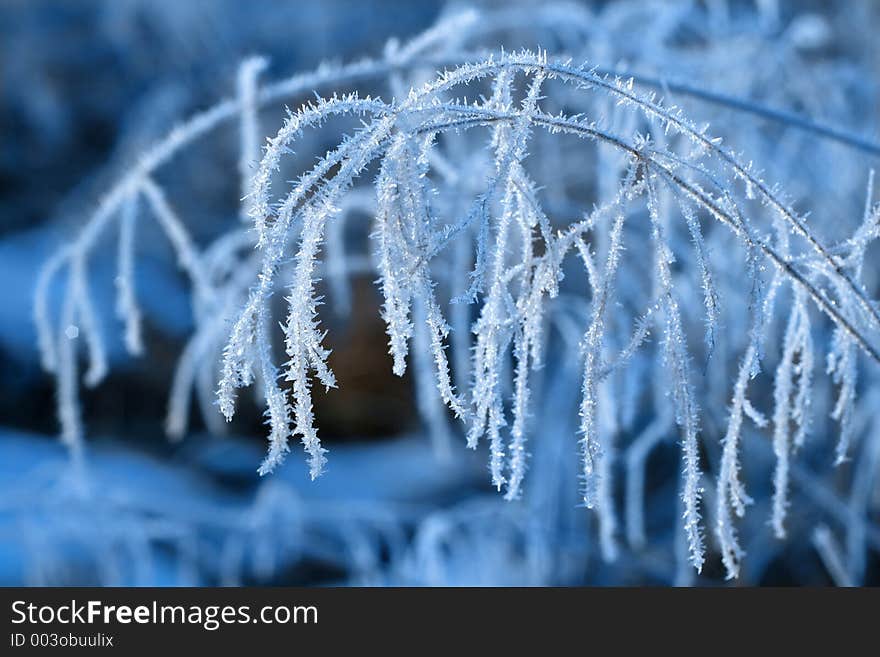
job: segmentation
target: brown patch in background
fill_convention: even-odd
[[[328,361],[336,376],[338,387],[326,392],[317,384],[314,389],[314,405],[317,425],[323,437],[331,441],[340,441],[389,437],[412,428],[418,421],[410,376],[399,377],[393,374],[385,324],[380,315],[380,300],[374,284],[364,276],[351,280],[351,311],[348,318],[333,319],[330,310],[332,301],[322,308],[323,325],[330,330],[324,344],[333,349]]]

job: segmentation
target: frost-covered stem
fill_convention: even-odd
[[[425,320],[430,340],[430,353],[434,356],[436,385],[443,403],[450,408],[458,419],[465,419],[468,414],[464,403],[455,392],[450,374],[445,342],[450,330],[437,301],[427,261],[421,261],[412,286],[425,305]],[[400,195],[403,205],[402,214],[410,218],[410,239],[417,248],[424,249],[430,239],[432,224],[427,191],[421,182],[426,179],[430,166],[429,153],[434,142],[434,135],[429,134],[423,137],[416,151],[414,146],[411,154],[401,166],[403,176],[399,183]]]
[[[314,287],[318,281],[315,274],[316,265],[323,239],[324,228],[328,219],[338,212],[329,203],[323,207],[311,208],[304,214],[299,250],[296,255],[296,264],[288,298],[289,312],[285,328],[285,336],[288,354],[293,350],[300,351],[311,369],[313,369],[324,386],[328,389],[336,386],[335,378],[327,363],[330,352],[321,345],[326,333],[321,331],[318,316],[318,306],[322,304],[322,299],[315,296]],[[293,377],[298,375],[294,370],[288,370],[288,377]],[[304,371],[300,373],[304,376],[308,373]]]
[[[473,394],[475,409],[470,429],[467,436],[468,447],[476,448],[480,436],[485,432],[490,435],[490,469],[493,484],[499,491],[504,482],[504,452],[499,429],[505,424],[500,392],[501,380],[501,359],[506,352],[511,333],[503,324],[500,294],[490,295],[483,309],[474,331],[477,337],[474,353],[474,375]]]
[[[841,550],[830,529],[825,525],[819,525],[813,532],[812,540],[813,544],[835,585],[839,587],[850,587],[855,585],[850,578],[844,563]]]
[[[582,385],[582,399],[579,410],[581,439],[580,444],[582,456],[583,502],[589,509],[596,505],[598,497],[598,478],[600,474],[599,461],[602,457],[601,440],[598,434],[597,420],[598,406],[598,379],[596,375],[601,365],[601,354],[606,326],[606,311],[613,286],[613,280],[619,266],[623,244],[624,213],[620,212],[615,218],[609,236],[609,242],[604,266],[600,274],[597,287],[593,287],[593,297],[591,305],[591,319],[583,340],[584,364],[584,373]]]
[[[58,367],[57,340],[57,333],[52,321],[49,305],[49,299],[52,283],[56,276],[69,261],[71,256],[71,248],[61,248],[43,265],[38,274],[34,297],[34,313],[33,318],[37,333],[42,367],[48,372],[56,372]]]
[[[645,545],[644,507],[645,503],[644,494],[645,472],[646,462],[652,450],[665,438],[672,427],[673,421],[671,414],[665,413],[655,418],[632,442],[626,450],[626,498],[625,506],[626,512],[625,519],[627,540],[631,548],[638,550]]]
[[[78,397],[77,366],[75,335],[69,332],[76,320],[76,303],[73,288],[74,284],[72,275],[67,281],[67,290],[61,312],[60,324],[56,333],[57,347],[57,401],[58,415],[61,426],[61,441],[67,448],[75,462],[81,460],[83,451],[83,432],[80,406]]]
[[[310,457],[310,472],[312,479],[320,475],[326,459],[314,423],[309,376],[313,370],[326,389],[336,386],[335,378],[327,363],[330,352],[321,345],[325,334],[320,331],[317,310],[320,300],[314,296],[314,270],[327,218],[335,212],[335,208],[329,205],[312,209],[304,214],[303,223],[293,280],[288,299],[289,311],[285,327],[285,349],[289,360],[285,369],[285,380],[292,382],[294,401],[294,433],[300,435],[304,446]],[[261,468],[261,473],[270,472],[283,455],[280,451],[277,459],[268,458]],[[273,426],[273,434],[281,435],[285,428]],[[268,368],[266,354],[260,354],[264,369]],[[259,322],[265,322],[265,309],[260,315]],[[285,416],[278,415],[272,419],[273,424]],[[267,371],[263,378],[270,382],[274,380],[264,378],[275,373]],[[284,397],[282,403],[286,415],[287,401]]]
[[[259,358],[262,383],[265,389],[266,414],[270,430],[268,452],[258,470],[260,477],[270,473],[282,462],[289,449],[289,443],[291,418],[285,392],[278,385],[279,374],[273,363],[268,326],[265,315],[261,315],[257,320],[256,347]],[[301,432],[303,444],[310,458],[309,464],[311,479],[316,478],[320,474],[326,460],[325,453],[309,420],[312,413],[308,380],[298,380],[293,382],[293,391],[296,396],[295,414],[297,430]]]
[[[830,416],[839,423],[840,429],[839,437],[835,452],[835,464],[839,465],[846,461],[849,449],[853,439],[853,422],[858,374],[857,354],[853,338],[838,327],[834,332],[831,349],[827,358],[827,371],[839,388],[838,397]],[[871,242],[880,236],[880,206],[872,207],[873,185],[874,175],[872,171],[869,177],[862,223],[849,243],[850,250],[846,260],[856,280],[860,280],[866,251]],[[852,304],[844,301],[842,305],[845,309]],[[841,284],[835,280],[836,287],[840,290]]]
[[[118,272],[116,280],[117,294],[117,315],[125,324],[124,342],[129,353],[137,356],[143,353],[141,312],[137,302],[134,284],[134,240],[138,209],[138,194],[134,193],[128,197],[123,205],[121,212],[118,243]]]
[[[207,349],[212,337],[210,333],[203,331],[198,331],[187,343],[179,358],[173,375],[165,424],[165,432],[171,440],[177,441],[183,438],[189,422],[189,416],[190,394],[199,364],[205,358]]]
[[[835,450],[835,464],[840,465],[848,460],[848,454],[851,442],[857,380],[857,363],[855,347],[851,340],[841,331],[835,330],[833,338],[834,345],[827,359],[827,373],[831,375],[833,382],[839,386],[838,397],[830,415],[840,426],[839,435]]]
[[[710,360],[715,348],[715,337],[720,313],[718,295],[708,262],[699,221],[691,206],[686,203],[682,202],[680,206],[687,223],[693,244],[699,272],[704,299],[706,331],[705,330],[706,361]]]
[[[699,462],[699,413],[690,381],[690,367],[684,331],[682,326],[678,303],[674,296],[670,264],[675,260],[666,237],[653,181],[653,174],[646,171],[649,214],[652,226],[652,240],[655,246],[655,263],[657,280],[665,321],[663,340],[664,359],[670,370],[676,421],[682,433],[682,455],[683,485],[681,496],[684,508],[683,524],[687,536],[691,562],[699,574],[704,562],[704,545],[701,522],[700,503],[703,491],[700,485],[701,473]]]
[[[789,459],[793,447],[802,444],[807,422],[806,412],[809,400],[808,383],[812,361],[809,344],[809,328],[803,291],[796,288],[794,304],[785,331],[783,342],[783,352],[776,373],[774,383],[773,447],[776,460],[773,481],[774,487],[771,522],[776,538],[784,538],[786,533],[784,525],[788,504],[789,470]],[[790,432],[792,420],[798,425],[797,434],[793,440]],[[793,400],[792,384],[798,374],[799,384]]]
[[[514,380],[513,413],[513,423],[511,429],[511,439],[508,446],[509,462],[508,466],[509,474],[505,499],[510,500],[517,499],[521,494],[521,489],[527,466],[526,437],[529,399],[528,372],[530,366],[528,346],[521,330],[514,338],[514,358],[516,362]]]
[[[211,287],[206,277],[199,252],[183,222],[170,205],[162,189],[152,179],[146,178],[141,181],[140,185],[143,195],[169,240],[177,256],[178,265],[186,272],[192,282],[196,300],[199,304],[212,296]]]
[[[374,238],[377,244],[376,252],[377,268],[380,274],[380,286],[384,301],[382,309],[382,316],[386,324],[389,338],[389,352],[393,359],[393,373],[400,377],[405,373],[408,342],[412,335],[413,327],[410,317],[411,295],[408,288],[400,278],[405,265],[403,259],[406,252],[400,228],[396,205],[398,193],[391,162],[386,158],[377,181],[378,195],[378,208]]]
[[[491,274],[491,285],[475,331],[477,337],[474,355],[474,394],[475,413],[468,435],[468,445],[475,448],[482,433],[487,432],[490,438],[490,468],[493,486],[500,490],[505,481],[504,470],[505,451],[500,436],[500,429],[505,423],[500,386],[502,365],[512,333],[504,320],[504,309],[511,301],[504,283],[504,276],[510,227],[517,209],[515,202],[516,191],[515,178],[520,162],[525,156],[529,137],[530,117],[538,102],[543,76],[535,76],[523,101],[523,116],[508,129],[501,126],[492,133],[496,154],[495,173],[485,194],[480,197],[471,212],[480,208],[482,219],[478,232],[476,262],[472,276],[472,285],[465,298],[474,299],[483,286],[486,273],[485,257],[488,250],[490,212],[493,200],[499,189],[503,189],[502,211],[495,227],[494,252]],[[504,107],[509,105],[512,80],[509,76],[499,76],[491,102],[493,106]]]
[[[70,324],[81,335],[85,338],[89,357],[89,366],[84,376],[84,380],[87,386],[94,387],[98,385],[106,375],[108,370],[106,353],[98,322],[94,312],[88,287],[88,276],[84,259],[81,254],[75,254],[71,263],[69,275],[71,280],[69,292],[73,299],[77,321]],[[74,326],[78,322],[80,326]]]
[[[218,394],[220,410],[229,421],[234,415],[237,388],[250,385],[254,379],[251,367],[258,318],[267,312],[266,305],[274,287],[275,274],[284,256],[289,231],[296,218],[300,218],[309,210],[308,206],[299,207],[303,200],[312,192],[311,203],[322,202],[329,207],[349,187],[354,176],[374,154],[391,124],[387,116],[343,143],[324,157],[311,171],[303,175],[279,207],[276,219],[271,225],[264,226],[262,262],[257,278],[257,286],[251,290],[249,297],[233,326],[224,352]],[[276,138],[272,140],[261,165],[262,170],[273,151],[287,149],[287,144],[297,136],[303,126],[319,122],[333,113],[369,113],[381,110],[382,104],[350,96],[345,98],[335,98],[325,103],[325,111],[318,113],[313,106],[304,106],[299,113],[290,115]],[[339,169],[333,180],[332,194],[325,189],[322,194],[314,188],[324,181],[325,186],[331,182],[323,179],[337,165]],[[254,178],[254,187],[260,184],[259,177]]]
[[[220,304],[210,310],[215,321],[200,324],[195,335],[191,337],[178,361],[172,383],[165,426],[167,434],[174,440],[182,437],[188,425],[190,394],[197,376],[199,380],[199,400],[202,406],[202,414],[210,430],[215,433],[222,433],[223,427],[212,419],[219,416],[214,397],[214,365],[213,354],[228,329],[227,323],[247,295],[247,291],[254,278],[257,264],[256,255],[249,255],[247,260],[243,262],[234,257],[231,251],[252,246],[252,238],[248,235],[244,241],[240,235],[232,239],[222,238],[205,253],[205,259],[208,269],[216,274],[216,267],[224,268],[226,259],[237,264],[225,284]],[[206,393],[211,395],[210,404],[206,398]],[[261,390],[260,395],[265,397],[265,390]]]
[[[513,500],[520,496],[529,456],[526,450],[527,428],[529,416],[530,389],[529,372],[540,364],[542,346],[542,315],[540,305],[547,281],[541,266],[534,267],[533,275],[528,275],[532,268],[533,254],[532,233],[535,223],[540,223],[538,206],[529,197],[532,190],[527,190],[517,182],[518,203],[533,212],[522,213],[520,224],[522,244],[521,264],[524,265],[520,294],[516,304],[517,313],[522,319],[513,339],[513,355],[515,362],[514,385],[512,408],[513,421],[508,449],[509,458],[508,467],[509,473],[506,499]],[[553,255],[552,237],[548,230],[546,243],[549,255]],[[554,275],[551,280],[557,281]]]
[[[739,543],[731,510],[739,517],[744,517],[746,506],[752,503],[752,499],[747,495],[740,479],[739,445],[745,408],[748,382],[757,370],[759,357],[759,343],[753,336],[741,361],[734,387],[727,428],[722,444],[721,462],[717,479],[716,500],[716,530],[728,579],[737,578],[739,571],[739,563],[744,553]],[[752,335],[757,337],[761,332],[761,328],[753,328]],[[760,325],[761,319],[753,316],[753,325]],[[758,312],[753,306],[752,313]]]
[[[445,407],[434,381],[434,372],[430,357],[432,352],[431,337],[428,326],[428,316],[425,300],[419,295],[414,306],[414,363],[416,400],[421,415],[425,418],[434,451],[439,458],[446,460],[451,454],[452,438],[446,415]]]
[[[774,303],[782,280],[781,272],[776,271],[762,304],[759,295],[759,283],[754,265],[754,254],[750,254],[749,259],[752,288],[750,306],[752,326],[746,351],[741,361],[734,387],[726,434],[722,441],[722,452],[716,490],[716,530],[728,579],[737,577],[744,552],[739,543],[731,511],[739,517],[744,517],[746,506],[753,502],[746,493],[740,478],[739,447],[743,420],[747,402],[746,394],[749,380],[759,372],[760,348],[761,338],[764,332],[764,323],[772,316]]]
[[[242,202],[239,215],[244,222],[250,219],[249,195],[254,169],[260,160],[260,131],[258,115],[259,107],[258,81],[260,74],[267,68],[268,62],[264,57],[249,57],[242,62],[239,68],[237,82],[237,91],[240,108],[240,123],[239,127],[240,139],[238,168],[240,178]]]
[[[280,164],[281,157],[292,150],[290,145],[306,128],[321,124],[333,115],[356,114],[374,116],[386,112],[387,108],[383,103],[368,98],[362,99],[352,94],[323,101],[303,106],[298,112],[290,113],[276,136],[269,139],[265,153],[253,177],[250,193],[250,214],[255,223],[258,239],[258,246],[265,247],[273,236],[285,233],[298,208],[310,192],[331,182],[327,177],[334,166],[358,153],[357,147],[385,132],[380,124],[375,130],[367,129],[361,130],[356,136],[343,140],[341,145],[329,153],[316,165],[299,179],[279,205],[270,203],[271,181]],[[391,119],[386,119],[386,130],[390,127]],[[277,229],[272,229],[275,224],[279,225]]]
[[[466,390],[470,379],[471,351],[470,329],[471,313],[471,305],[463,303],[451,304],[450,315],[452,335],[453,370],[456,386],[460,390]],[[466,285],[468,272],[471,265],[471,253],[469,237],[466,233],[456,243],[453,253],[452,279],[451,284],[453,290],[463,290]]]
[[[463,402],[455,390],[450,374],[445,341],[448,336],[450,329],[443,316],[434,294],[432,284],[426,280],[422,284],[422,296],[426,304],[426,316],[425,320],[429,330],[430,342],[430,352],[433,356],[435,365],[435,374],[437,381],[437,386],[442,401],[454,414],[456,418],[464,420],[468,417],[468,412]]]

